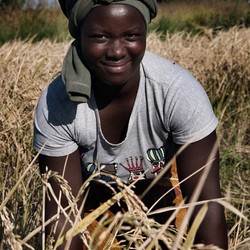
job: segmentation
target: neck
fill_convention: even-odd
[[[96,101],[97,104],[99,109],[106,107],[108,105],[113,102],[121,102],[128,101],[132,98],[134,99],[136,96],[139,85],[140,78],[138,74],[138,77],[136,77],[124,84],[119,86],[112,86],[108,84],[97,79],[92,79],[92,86]]]

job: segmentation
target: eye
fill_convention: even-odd
[[[108,36],[100,34],[93,34],[95,35],[91,35],[90,38],[94,41],[100,43],[102,43],[108,41]]]
[[[139,39],[140,37],[140,35],[135,33],[128,33],[130,34],[126,34],[125,37],[127,41],[135,41]]]
[[[136,41],[140,39],[141,39],[142,35],[138,33],[129,33],[125,35],[125,39],[130,42]]]

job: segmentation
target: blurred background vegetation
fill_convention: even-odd
[[[250,214],[249,168],[250,156],[249,100],[250,64],[250,35],[249,31],[250,21],[250,5],[247,0],[161,0],[159,4],[159,14],[149,27],[148,50],[175,61],[191,71],[194,75],[204,86],[209,96],[215,112],[219,120],[218,135],[220,140],[221,158],[221,181],[223,189],[223,194],[230,198],[231,204],[249,218]],[[40,226],[41,216],[41,180],[36,164],[32,170],[32,174],[28,174],[11,197],[7,197],[8,192],[14,187],[22,174],[33,159],[36,154],[32,148],[33,114],[35,105],[42,90],[61,70],[61,64],[71,38],[68,32],[66,19],[56,4],[48,4],[47,0],[0,0],[0,130],[0,183],[1,205],[3,200],[9,199],[7,206],[9,217],[5,223],[0,223],[0,243],[4,236],[7,240],[9,235],[21,239],[32,233],[34,229]],[[250,240],[250,229],[248,223],[234,214],[227,211],[227,218],[232,249],[236,249]],[[28,242],[37,247],[41,239],[39,232]],[[15,235],[5,232],[8,220],[13,226],[12,231]]]
[[[172,34],[176,32],[183,31],[189,33],[202,35],[206,29],[210,29],[215,33],[220,30],[227,30],[232,27],[237,26],[246,27],[250,27],[250,5],[247,0],[203,0],[199,1],[193,0],[160,0],[159,3],[159,12],[157,18],[150,24],[149,31],[155,31],[161,34],[162,38],[167,34]],[[41,0],[2,0],[0,3],[0,45],[7,41],[15,39],[26,39],[29,37],[34,37],[34,42],[47,38],[58,41],[62,41],[66,39],[71,39],[67,29],[67,21],[59,9],[57,2]]]

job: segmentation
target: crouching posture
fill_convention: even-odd
[[[148,24],[156,16],[157,8],[155,0],[73,0],[59,0],[60,5],[69,22],[69,31],[74,39],[65,57],[61,74],[49,84],[40,97],[35,114],[34,131],[34,146],[37,151],[41,150],[40,167],[42,174],[48,169],[63,175],[71,188],[73,195],[77,195],[86,179],[94,175],[87,198],[80,197],[78,201],[79,209],[83,201],[87,209],[93,209],[110,197],[106,188],[99,180],[115,185],[114,178],[119,178],[125,185],[135,181],[135,192],[140,196],[155,178],[159,177],[169,161],[173,159],[180,148],[185,146],[176,157],[178,176],[180,181],[191,175],[204,166],[211,168],[198,197],[199,201],[221,198],[219,179],[219,157],[215,131],[218,121],[214,114],[209,100],[203,88],[191,74],[177,64],[146,51],[146,39]],[[227,249],[227,234],[223,208],[218,203],[209,203],[208,210],[197,232],[195,243],[212,244]],[[172,180],[166,172],[142,200],[148,208],[165,192],[169,189],[168,184]],[[204,171],[198,172],[181,184],[181,192],[187,203],[190,199]],[[46,220],[57,214],[58,204],[51,197],[46,202]],[[157,208],[171,206],[177,192],[172,192],[170,196],[163,198]],[[83,245],[80,236],[74,236],[69,249],[82,249]],[[65,223],[66,217],[62,212],[57,221],[56,238]],[[154,218],[161,223],[165,223],[170,213],[157,214]],[[60,186],[51,178],[50,182],[55,193],[58,198]],[[69,205],[66,196],[62,195],[59,200],[63,208]],[[189,222],[190,226],[200,208],[196,206]],[[54,224],[51,222],[46,228],[47,235]],[[70,229],[71,225],[67,222],[63,232]],[[64,249],[65,245],[61,245],[58,249]]]

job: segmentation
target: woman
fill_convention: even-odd
[[[73,195],[77,195],[85,179],[82,171],[88,175],[99,173],[98,178],[112,183],[112,175],[118,176],[127,184],[139,176],[143,178],[138,185],[138,193],[143,192],[143,188],[164,169],[166,164],[185,143],[185,148],[177,157],[178,178],[182,180],[207,164],[211,168],[198,200],[207,200],[221,197],[219,181],[219,155],[216,140],[216,131],[217,121],[205,92],[199,83],[186,71],[176,64],[145,51],[147,27],[156,14],[156,1],[152,0],[139,1],[135,0],[114,1],[110,0],[79,0],[77,1],[59,1],[62,9],[69,21],[69,31],[75,39],[66,55],[62,72],[47,88],[40,97],[35,116],[34,148],[41,151],[40,166],[42,174],[48,169],[63,175],[72,189]],[[225,249],[227,248],[226,226],[223,208],[216,203],[209,203],[209,209],[197,233],[196,243],[213,244]],[[189,200],[202,174],[201,171],[183,183],[181,187],[183,195]],[[98,198],[106,196],[102,188],[93,186],[94,192],[90,192],[86,205],[91,206]],[[57,204],[52,200],[46,200],[46,219],[51,218],[57,212]],[[71,249],[82,249],[81,238],[76,236],[71,243]],[[58,185],[51,179],[51,184],[57,196],[59,192]],[[60,215],[58,233],[64,224],[65,218]],[[66,197],[62,197],[61,203],[64,208],[68,205]],[[153,203],[154,197],[144,200],[147,206]],[[171,203],[166,199],[163,203],[164,206]],[[193,219],[198,211],[197,207],[192,216]],[[151,192],[151,196],[155,195],[158,189]],[[163,223],[167,218],[159,218]],[[214,160],[208,164],[209,159]],[[71,227],[67,225],[66,230]]]

